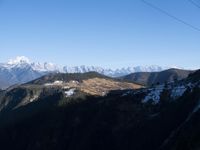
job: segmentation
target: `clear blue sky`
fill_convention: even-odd
[[[43,62],[48,61],[64,65],[94,65],[101,66],[118,67],[134,65],[144,65],[179,66],[187,68],[196,68],[200,67],[200,31],[197,31],[177,21],[146,5],[139,0],[0,0],[0,62],[5,62],[7,59],[23,55],[28,57],[35,61]],[[179,18],[199,28],[200,28],[200,9],[186,0],[146,0]],[[194,0],[193,1],[200,5],[200,1]]]

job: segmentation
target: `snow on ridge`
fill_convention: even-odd
[[[143,103],[150,101],[148,100],[153,100],[153,101],[156,105],[160,100],[160,96],[164,89],[171,91],[170,92],[170,97],[174,99],[176,99],[180,97],[184,94],[187,89],[184,85],[182,85],[174,86],[170,84],[166,86],[163,84],[161,85],[160,85],[156,87],[148,89],[147,88],[148,93],[147,94],[143,100],[142,102],[145,102]]]
[[[63,68],[53,63],[46,62],[42,63],[38,62],[33,62],[28,58],[24,56],[17,56],[17,57],[13,59],[9,59],[7,63],[1,63],[0,66],[2,68],[10,70],[11,69],[18,68],[22,68],[22,69],[26,67],[30,67],[31,68],[35,71],[42,72],[63,72]]]
[[[115,77],[120,76],[126,75],[131,73],[140,72],[156,72],[161,71],[167,69],[169,69],[169,67],[165,67],[155,66],[156,65],[152,66],[142,66],[130,67],[114,69],[99,67],[91,66],[87,66],[81,65],[83,66],[76,66],[72,67],[66,66],[63,67],[64,72],[69,73],[81,73],[93,71],[109,76]]]
[[[62,72],[62,69],[58,66],[52,63],[48,63],[46,62],[44,63],[32,63],[31,66],[33,69],[33,70],[43,72]]]
[[[183,86],[177,86],[172,89],[171,93],[171,97],[175,99],[176,98],[180,97],[184,94],[187,89],[186,87],[182,85]]]

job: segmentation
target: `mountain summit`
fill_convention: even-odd
[[[18,56],[14,59],[10,59],[8,62],[9,65],[14,65],[21,64],[25,63],[30,64],[30,62],[29,58],[28,58],[24,56]]]

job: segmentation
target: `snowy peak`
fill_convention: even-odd
[[[67,73],[80,73],[91,72],[96,71],[94,72],[102,73],[102,75],[104,70],[106,70],[100,67],[88,66],[83,65],[81,66],[75,66],[71,67],[67,66],[63,67],[63,71]]]
[[[40,62],[36,63],[32,63],[31,66],[33,69],[33,70],[41,72],[60,72],[61,71],[59,67],[56,65],[52,63],[46,63],[48,62],[42,63],[38,63]]]
[[[35,71],[42,72],[55,72],[60,71],[59,67],[56,65],[52,63],[44,62],[46,63],[33,62],[28,58],[24,56],[17,56],[16,58],[12,59],[10,59],[6,64],[5,62],[2,66],[5,68],[10,69],[20,68],[22,69],[26,68],[30,68]]]
[[[24,56],[17,56],[16,58],[12,59],[9,60],[7,64],[12,65],[24,64],[27,63],[25,64],[30,64],[30,62],[29,58],[28,58]]]
[[[37,62],[33,62],[28,58],[24,56],[17,56],[16,58],[12,59],[11,59],[6,63],[1,64],[1,67],[8,68],[6,69],[21,68],[30,68],[35,71],[40,72],[53,72],[72,73],[79,73],[94,72],[98,72],[98,73],[113,77],[117,77],[127,75],[132,73],[141,72],[159,72],[171,68],[169,67],[163,67],[155,65],[147,66],[135,66],[120,68],[115,69],[99,67],[97,66],[87,66],[83,65],[79,66],[66,66],[62,67],[54,64],[52,63],[45,62],[43,63]]]
[[[30,68],[35,71],[42,72],[56,72],[73,73],[77,73],[96,72],[103,74],[108,76],[117,77],[125,75],[132,73],[139,72],[158,72],[170,68],[168,67],[162,67],[154,65],[155,66],[136,66],[123,68],[113,69],[100,67],[94,66],[87,66],[83,65],[79,66],[67,66],[61,67],[52,63],[44,62],[46,63],[34,62],[33,62],[28,58],[24,56],[17,56],[16,58],[12,59],[11,59],[6,63],[3,64],[4,67],[8,69],[16,68]]]

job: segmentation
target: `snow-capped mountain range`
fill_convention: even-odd
[[[31,62],[30,59],[24,56],[19,56],[14,59],[10,59],[7,63],[2,63],[0,66],[1,67],[3,67],[7,69],[19,68],[23,68],[21,69],[28,67],[32,68],[34,71],[43,72],[49,72],[53,71],[51,72],[59,71],[59,70],[58,66],[57,66],[52,63],[46,63],[48,62],[43,63],[35,62]]]
[[[10,59],[8,62],[4,63],[0,63],[0,88],[5,88],[14,84],[22,83],[30,81],[40,77],[46,74],[54,72],[71,73],[83,73],[93,71],[109,76],[113,77],[117,77],[125,75],[136,72],[156,72],[164,70],[169,68],[171,67],[150,66],[136,66],[124,68],[114,69],[100,67],[92,66],[83,66],[85,65],[79,66],[70,67],[68,66],[61,66],[50,63],[44,62],[46,63],[33,62],[28,58],[24,56],[19,56],[14,59]]]

